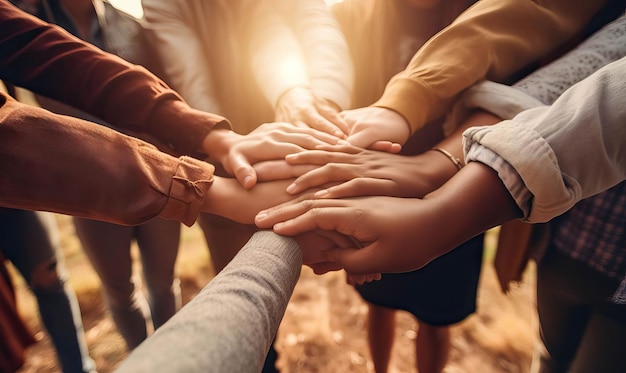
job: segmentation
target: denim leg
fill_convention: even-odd
[[[144,278],[144,286],[147,292],[148,303],[150,307],[152,322],[155,330],[163,324],[181,307],[182,302],[179,281],[175,277],[174,271],[180,238],[181,225],[179,221],[157,218],[135,228],[135,235],[141,256],[142,270]]]
[[[100,278],[104,299],[118,330],[126,342],[128,349],[132,349],[138,345],[146,338],[148,333],[147,324],[150,319],[149,311],[142,293],[135,284],[132,272],[132,259],[130,249],[135,227],[123,226],[89,219],[75,218],[74,222],[77,235],[89,260]]]
[[[66,281],[67,275],[64,269],[54,215],[48,213],[0,208],[0,247],[5,255],[15,266],[29,285],[37,300],[42,321],[53,343],[64,372],[88,372],[95,369],[95,363],[89,356],[79,307],[75,294]]]
[[[270,231],[262,231],[256,233],[227,266],[191,301],[129,355],[116,371],[133,373],[152,372],[189,373],[260,372],[299,276],[302,263],[302,254],[296,242],[290,238],[278,236]]]
[[[42,320],[50,336],[55,347],[64,373],[79,372],[89,372],[95,370],[95,362],[89,356],[87,345],[85,340],[83,326],[78,303],[75,294],[63,279],[54,288],[46,289],[32,289],[37,300]]]

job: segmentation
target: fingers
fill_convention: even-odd
[[[396,195],[395,186],[392,180],[371,178],[356,178],[346,182],[333,186],[327,188],[319,191],[314,194],[314,198],[331,198],[335,199],[340,198],[363,196]]]
[[[381,268],[384,268],[384,264],[387,259],[381,253],[377,243],[375,242],[359,249],[339,248],[328,252],[328,257],[331,261],[340,265],[348,274],[355,275],[378,274]],[[375,278],[380,279],[380,277]]]
[[[382,151],[395,154],[399,153],[402,149],[402,145],[401,144],[388,141],[377,141],[370,146],[369,149],[372,150]]]
[[[292,154],[286,156],[285,159],[289,164],[313,164],[324,165],[330,163],[352,163],[355,161],[354,154],[357,154],[363,150],[347,143],[342,142],[337,145],[321,145],[316,148],[316,150],[310,150]]]
[[[346,135],[349,133],[350,129],[346,121],[341,118],[336,112],[329,110],[325,110],[323,109],[318,111],[324,118],[326,120],[335,128],[341,131],[341,138],[346,138]]]
[[[299,234],[313,229],[334,230],[343,233],[341,229],[337,229],[350,214],[347,208],[347,200],[310,200],[306,199],[295,203],[288,203],[262,211],[255,217],[255,222],[259,228],[269,228],[273,227],[276,233],[290,236]]]
[[[330,133],[312,128],[304,122],[299,120],[296,120],[291,122],[279,122],[265,123],[250,133],[253,134],[258,134],[263,137],[267,135],[268,133],[273,136],[276,135],[307,135],[319,140],[319,145],[328,144],[336,144],[339,139],[346,136],[336,136]],[[308,148],[313,149],[313,146]]]
[[[321,275],[331,271],[337,271],[342,269],[340,265],[336,263],[332,262],[326,262],[324,263],[320,263],[308,264],[304,263],[308,266],[313,269],[314,273],[318,275]]]
[[[343,182],[359,176],[359,175],[355,173],[353,169],[340,164],[332,163],[312,170],[299,177],[287,188],[287,192],[291,194],[297,194],[308,189],[318,187],[333,182]]]
[[[346,121],[340,116],[341,108],[337,104],[329,100],[319,98],[315,100],[315,107],[317,110],[317,112],[339,129],[345,134],[347,134],[350,132],[350,128]]]
[[[230,166],[233,171],[234,175],[242,186],[246,189],[250,189],[256,185],[257,181],[257,176],[255,172],[253,167],[249,164],[245,157],[241,156],[233,156],[230,162]]]
[[[334,121],[330,120],[330,119],[316,113],[311,116],[311,117],[306,119],[305,122],[310,127],[317,130],[330,134],[339,138],[343,139],[347,137],[346,133],[347,127],[344,122],[340,120]]]
[[[257,175],[258,181],[268,181],[289,179],[301,176],[318,167],[317,165],[292,165],[283,160],[274,160],[272,161],[265,161],[254,164],[253,167]]]

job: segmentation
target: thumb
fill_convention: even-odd
[[[362,248],[340,248],[334,249],[331,255],[332,260],[338,263],[350,274],[357,275],[369,274],[382,272],[380,266],[384,261],[377,254],[377,243],[374,242]]]
[[[250,189],[256,185],[257,181],[257,175],[254,169],[250,164],[244,157],[239,156],[232,159],[231,167],[233,171],[234,175],[242,186],[246,189]]]

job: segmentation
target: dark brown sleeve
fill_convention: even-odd
[[[142,67],[133,65],[76,38],[61,28],[48,24],[20,10],[7,1],[0,1],[0,79],[68,104],[98,117],[119,128],[150,134],[163,143],[168,144],[178,154],[188,154],[197,150],[202,140],[210,129],[217,124],[229,126],[228,120],[220,116],[191,109],[176,92],[169,88],[165,83]]]
[[[188,157],[176,158],[160,151],[155,146],[105,127],[71,117],[54,114],[45,110],[20,103],[0,92],[0,206],[33,210],[43,210],[100,220],[126,225],[141,224],[157,216],[179,220],[188,225],[192,225],[204,204],[205,197],[212,183],[214,167],[207,163]]]

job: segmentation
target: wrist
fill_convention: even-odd
[[[451,167],[451,163],[447,158],[436,152],[427,151],[414,157],[415,159],[414,175],[413,180],[416,180],[420,182],[420,189],[417,190],[421,193],[416,197],[421,198],[444,185],[449,180],[459,171],[456,167]]]
[[[285,103],[288,105],[296,98],[296,102],[300,101],[304,98],[312,102],[314,98],[313,94],[308,87],[300,86],[295,86],[289,88],[279,95],[276,101],[275,109],[276,109]]]
[[[236,136],[240,136],[231,130],[224,128],[213,128],[204,138],[201,145],[204,152],[210,159],[215,160],[221,163],[223,159],[228,153],[231,146]]]
[[[433,151],[439,153],[449,159],[449,161],[458,169],[456,170],[460,170],[463,168],[464,164],[462,160],[443,148],[439,147],[434,147],[430,149],[429,150],[429,151]]]

